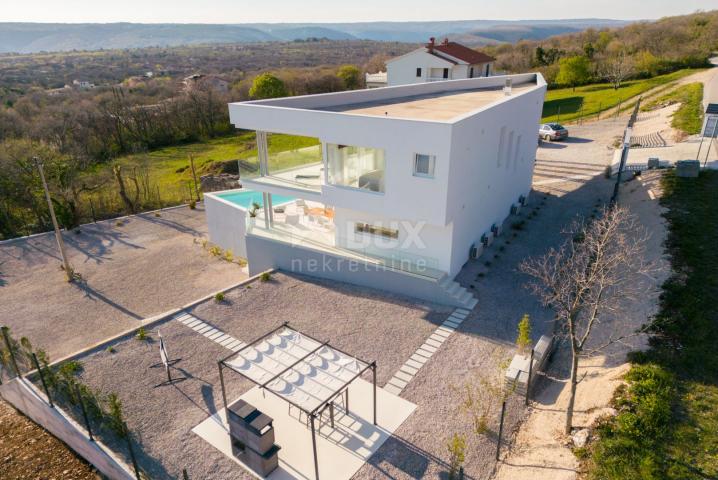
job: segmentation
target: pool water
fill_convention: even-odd
[[[244,189],[241,190],[217,194],[218,197],[237,205],[247,210],[249,210],[254,202],[261,206],[263,205],[262,192]],[[296,198],[273,194],[272,194],[272,204],[275,206],[291,202]]]

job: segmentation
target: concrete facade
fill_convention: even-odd
[[[230,119],[237,128],[316,137],[324,144],[321,186],[317,188],[302,188],[267,174],[241,180],[244,186],[254,190],[318,202],[332,210],[332,240],[327,252],[341,256],[342,248],[378,257],[420,262],[434,271],[431,276],[435,281],[444,276],[452,279],[467,261],[471,247],[480,245],[481,238],[495,224],[500,225],[520,198],[529,196],[537,145],[536,129],[541,113],[546,84],[539,74],[511,75],[516,91],[504,95],[505,76],[426,83],[376,89],[230,104]],[[253,233],[243,231],[236,206],[212,199],[210,194],[207,206],[210,240],[240,255],[245,249],[251,271],[272,267],[287,268],[288,260],[270,262],[261,250],[267,241],[249,243]],[[383,150],[382,192],[344,185],[332,184],[327,144],[367,147]],[[434,160],[432,175],[418,175],[415,169],[417,155],[428,155]],[[393,232],[391,237],[360,231],[357,225],[387,228]],[[372,105],[371,111],[381,111],[386,104],[387,115],[352,112],[358,106]],[[411,118],[418,98],[424,112]],[[241,236],[247,236],[246,247],[242,244]],[[449,121],[444,110],[450,105]],[[351,282],[351,276],[342,276],[342,280]],[[275,256],[278,247],[274,244],[271,249]]]

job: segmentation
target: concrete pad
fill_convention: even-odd
[[[405,372],[410,375],[414,375],[418,372],[418,368],[410,365],[405,364],[400,368],[400,371]]]
[[[429,338],[425,341],[425,345],[428,345],[437,348],[441,346],[441,342],[438,341],[431,338]]]
[[[206,333],[205,336],[211,340],[219,339],[221,337],[227,334],[221,331],[216,330],[218,331],[210,332]]]
[[[444,338],[442,339],[448,338],[448,336],[452,333],[445,330],[442,330],[438,329],[432,334],[432,338],[434,336],[438,336]]]
[[[219,342],[222,346],[226,347],[234,343],[237,343],[238,341],[232,337],[230,336],[226,336],[228,337],[221,342]]]
[[[394,378],[397,379],[408,382],[412,381],[413,375],[400,370],[396,372],[395,373]]]
[[[242,343],[240,340],[234,339],[234,341],[224,346],[229,349],[233,349],[238,346],[242,345]]]
[[[408,382],[399,378],[398,379],[395,375],[389,382],[389,384],[392,384],[403,389],[404,388],[408,385]]]
[[[387,384],[383,389],[395,395],[399,395],[401,393],[402,389],[391,384]]]
[[[349,386],[351,412],[347,413],[341,408],[336,408],[335,429],[326,422],[316,436],[320,480],[349,480],[364,464],[369,458],[409,416],[417,406],[389,392],[387,388],[377,388],[377,426],[373,425],[372,384],[359,378]],[[261,391],[258,387],[254,387],[240,397],[274,419],[275,441],[282,448],[279,452],[279,467],[266,478],[273,480],[311,480],[315,479],[311,437],[311,432],[304,421],[297,420],[296,408],[289,416],[286,401],[274,395]],[[195,427],[192,431],[239,465],[245,466],[232,455],[224,408]]]
[[[426,360],[421,357],[423,361],[418,361],[411,358],[406,361],[405,366],[411,367],[417,369],[417,370],[421,368],[424,364]]]

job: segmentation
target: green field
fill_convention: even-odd
[[[568,88],[549,90],[546,95],[542,116],[542,122],[566,122],[583,117],[589,117],[596,118],[600,112],[610,109],[619,105],[625,105],[626,101],[653,88],[663,86],[699,71],[692,69],[683,69],[669,74],[657,76],[649,79],[633,80],[624,82],[619,89],[614,89],[611,84],[594,84],[578,87],[576,89]]]
[[[597,480],[669,479],[693,480],[718,478],[718,313],[718,278],[715,273],[718,268],[718,252],[714,247],[718,239],[718,171],[704,170],[697,179],[676,177],[673,173],[665,174],[662,183],[665,192],[661,202],[668,209],[665,215],[669,230],[667,244],[674,273],[662,287],[660,311],[649,324],[652,335],[650,351],[635,354],[633,367],[627,377],[628,387],[618,391],[615,402],[619,415],[603,423],[598,429],[598,439],[588,454],[589,478]]]
[[[659,97],[645,106],[645,110],[647,110],[668,104],[680,103],[679,107],[673,115],[671,123],[672,127],[688,135],[699,133],[701,130],[703,122],[703,110],[702,106],[703,94],[703,83],[696,82],[684,85],[666,94]]]
[[[239,134],[191,144],[162,148],[148,153],[128,155],[119,158],[114,162],[120,165],[124,174],[140,176],[140,187],[149,193],[142,195],[141,203],[144,209],[154,208],[187,202],[193,195],[193,178],[190,166],[190,155],[194,160],[197,177],[210,173],[219,173],[224,171],[236,173],[237,160],[243,160],[243,166],[257,166],[257,152],[254,132],[244,132]],[[319,159],[316,148],[307,148],[319,145],[318,139],[280,134],[271,134],[268,140],[270,159],[270,171],[276,171]],[[103,187],[87,195],[86,200],[92,199],[98,211],[109,211],[119,213],[123,207],[117,193],[117,185],[112,176],[110,164],[98,165],[85,173],[88,182],[102,180]],[[241,173],[246,176],[251,173],[249,169]]]

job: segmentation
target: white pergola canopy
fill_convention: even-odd
[[[369,364],[307,336],[287,326],[283,326],[282,329],[241,350],[224,362],[226,366],[309,413],[316,411],[337,394],[350,382],[368,368]]]
[[[333,419],[334,400],[345,392],[347,400],[345,407],[348,412],[348,386],[368,370],[372,369],[373,385],[373,424],[377,425],[376,414],[376,363],[362,360],[324,342],[293,329],[286,322],[279,327],[265,334],[218,362],[223,401],[226,412],[228,406],[224,381],[223,368],[228,368],[257,384],[259,388],[270,392],[307,413],[311,426],[315,473],[315,480],[319,479],[319,471],[317,453],[315,420],[329,407]]]

